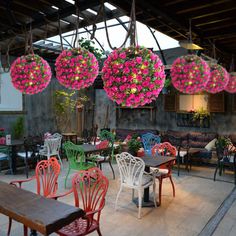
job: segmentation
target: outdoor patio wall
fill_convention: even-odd
[[[232,95],[226,94],[226,113],[211,113],[210,127],[208,128],[182,127],[178,127],[176,123],[176,112],[164,112],[164,97],[161,93],[156,101],[155,109],[153,109],[152,120],[151,119],[151,110],[149,109],[135,108],[137,109],[116,109],[116,104],[109,100],[104,90],[100,90],[96,90],[96,96],[95,123],[98,124],[99,129],[104,128],[104,122],[107,106],[109,105],[108,127],[105,127],[111,129],[115,128],[120,129],[129,129],[133,130],[138,129],[155,129],[161,131],[171,130],[190,131],[212,132],[216,132],[220,134],[227,134],[236,133],[236,113],[232,113]]]

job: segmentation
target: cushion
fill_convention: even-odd
[[[217,140],[215,137],[214,139],[209,142],[205,147],[205,149],[209,150],[207,151],[212,151],[212,150],[215,146],[215,144]]]
[[[7,154],[3,153],[0,152],[0,160],[4,160],[8,159],[8,158]]]

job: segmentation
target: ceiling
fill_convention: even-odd
[[[186,40],[189,36],[189,22],[191,18],[192,36],[194,43],[198,44],[204,48],[204,53],[213,56],[213,43],[216,48],[216,58],[222,63],[229,66],[233,54],[236,54],[236,0],[144,0],[136,0],[136,16],[137,20],[145,24],[178,40]],[[0,0],[0,43],[3,53],[7,51],[8,44],[10,49],[10,54],[17,55],[24,53],[26,33],[32,26],[33,37],[33,41],[37,41],[51,36],[58,35],[59,31],[58,22],[58,18],[63,19],[60,21],[62,33],[75,29],[76,19],[72,14],[76,14],[75,5],[65,0],[36,0],[32,1],[24,0]],[[79,22],[80,27],[84,27],[96,23],[103,21],[102,15],[97,16],[85,10],[90,8],[98,12],[101,0],[79,0],[78,3],[81,17],[84,17]],[[132,0],[107,0],[118,8],[112,11],[106,8],[107,19],[117,18],[123,15],[130,15],[131,4]],[[47,51],[44,51],[45,54],[51,54]]]

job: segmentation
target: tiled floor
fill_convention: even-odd
[[[189,236],[198,235],[213,215],[224,200],[230,193],[234,187],[233,183],[219,181],[213,182],[212,177],[215,170],[208,167],[194,167],[190,173],[182,171],[179,177],[173,174],[176,188],[176,197],[172,198],[172,191],[171,186],[168,180],[164,181],[163,190],[162,206],[157,208],[142,208],[142,219],[137,219],[137,207],[131,201],[131,191],[128,189],[121,194],[120,198],[118,211],[114,211],[114,204],[119,185],[119,174],[116,164],[114,164],[117,178],[113,180],[109,166],[104,165],[104,172],[109,179],[109,188],[106,200],[106,204],[101,217],[101,230],[104,236],[124,236],[128,235],[143,236],[148,235],[171,236]],[[235,225],[236,215],[236,203],[234,203],[221,222],[215,232],[213,236],[224,235],[236,235],[236,229]],[[8,218],[0,214],[0,236],[5,236],[8,223]],[[23,235],[22,226],[14,221],[11,236],[19,236]],[[14,179],[24,178],[23,174],[18,176],[4,175],[4,173],[0,173],[0,180],[8,182]],[[60,192],[65,191],[63,187],[64,179],[67,168],[67,164],[64,160],[64,168],[61,175],[59,184]],[[220,179],[226,181],[232,181],[233,177],[230,174],[226,174]],[[25,188],[29,190],[35,190],[35,183],[25,184]],[[69,204],[73,204],[73,197],[69,196],[62,200]],[[96,232],[90,235],[97,235]]]

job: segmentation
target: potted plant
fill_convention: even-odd
[[[193,116],[193,120],[195,121],[199,121],[200,125],[200,127],[203,127],[204,121],[204,120],[209,118],[210,116],[210,115],[209,111],[205,109],[202,107],[200,108],[194,112]]]
[[[142,144],[140,140],[140,137],[136,136],[138,135],[133,135],[131,139],[129,140],[127,144],[128,144],[128,152],[133,155],[136,156],[138,151],[142,146]]]
[[[24,120],[25,119],[21,116],[17,118],[15,123],[13,124],[12,129],[13,138],[15,139],[19,139],[23,137],[25,129]]]

